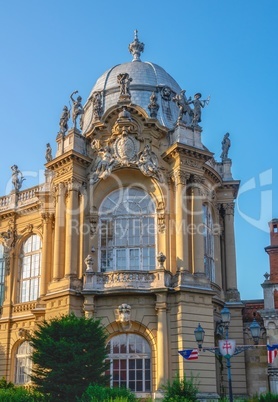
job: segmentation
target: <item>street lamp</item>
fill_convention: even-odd
[[[205,332],[201,326],[200,323],[199,323],[197,328],[194,331],[195,338],[198,345],[199,350],[203,349],[202,348],[202,345],[204,340]]]
[[[254,318],[253,322],[250,324],[249,328],[255,345],[258,345],[260,337],[261,329],[260,325],[258,323]]]
[[[221,321],[219,324],[225,331],[225,340],[219,341],[219,347],[213,347],[203,348],[202,346],[204,339],[205,332],[200,323],[199,323],[197,328],[194,331],[195,338],[198,345],[199,350],[209,351],[219,356],[223,355],[226,359],[227,373],[229,392],[229,401],[233,402],[232,382],[231,373],[231,364],[230,360],[233,355],[236,355],[246,350],[255,348],[253,345],[240,346],[236,347],[235,340],[229,340],[229,327],[231,316],[230,311],[226,306],[220,311],[221,317]],[[255,319],[254,319],[249,328],[255,345],[258,345],[260,334],[261,328]]]

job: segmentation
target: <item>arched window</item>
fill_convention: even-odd
[[[30,377],[32,366],[31,353],[32,355],[32,348],[29,342],[28,341],[24,341],[24,342],[20,344],[16,352],[15,359],[15,384],[24,384],[30,381]]]
[[[1,243],[0,246],[0,306],[4,305],[3,304],[4,296],[4,290],[5,272],[5,264],[4,251],[4,247]]]
[[[24,243],[22,249],[21,258],[20,277],[19,298],[18,303],[36,300],[39,296],[40,273],[41,261],[41,238],[37,235],[31,235]]]
[[[210,207],[206,204],[204,204],[203,207],[203,214],[204,236],[204,263],[206,276],[211,280],[209,281],[215,282],[215,274],[214,251],[214,247],[213,226],[213,222],[212,215]]]
[[[146,340],[141,336],[134,334],[122,334],[114,337],[110,340],[107,347],[108,349],[108,357],[110,361],[110,370],[109,372],[111,380],[110,386],[115,387],[125,387],[135,392],[139,392],[146,393],[151,391],[151,355],[150,348]]]
[[[100,241],[101,259],[100,263],[101,271],[122,270],[151,270],[155,268],[155,223],[154,219],[155,207],[153,200],[143,189],[127,188],[115,191],[108,195],[104,200],[100,209]]]

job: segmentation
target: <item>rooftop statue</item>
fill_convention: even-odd
[[[46,150],[45,157],[47,162],[50,162],[52,159],[52,149],[49,142],[48,144],[47,142],[46,146]]]
[[[17,165],[14,165],[11,167],[12,171],[12,183],[16,192],[19,191],[22,186],[22,184],[25,179],[22,174],[20,170],[19,170]]]
[[[189,101],[187,99],[185,95],[186,90],[183,90],[179,93],[181,94],[176,94],[172,99],[177,105],[179,108],[179,114],[177,122],[178,124],[182,119],[184,114],[188,113],[191,116],[193,113],[189,105]]]
[[[72,96],[78,93],[78,92],[76,89],[70,96],[71,99],[73,104],[72,116],[72,120],[74,125],[74,128],[76,128],[77,120],[78,116],[80,116],[80,122],[79,124],[82,131],[82,115],[84,114],[84,110],[82,104],[81,105],[82,99],[81,95],[80,97],[79,95],[75,100]]]
[[[120,86],[120,96],[122,95],[126,96],[125,95],[131,96],[130,91],[129,86],[130,88],[130,82],[132,82],[132,78],[130,78],[128,73],[122,73],[117,76],[117,81]]]
[[[223,160],[228,159],[228,152],[231,145],[231,142],[229,137],[229,133],[226,133],[223,138],[222,143],[222,152],[220,158],[221,158],[223,162]]]
[[[60,133],[64,136],[68,129],[68,121],[70,117],[70,112],[67,106],[64,106],[62,114],[60,118],[60,123],[59,121],[60,129]]]
[[[207,105],[209,104],[210,97],[209,97],[205,100],[201,100],[200,98],[202,97],[201,93],[196,93],[193,100],[192,101],[190,97],[188,103],[189,104],[193,104],[194,108],[193,110],[193,114],[192,125],[194,126],[198,126],[198,123],[201,122],[201,108],[203,108]]]

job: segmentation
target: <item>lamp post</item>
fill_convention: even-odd
[[[231,317],[230,310],[226,306],[220,311],[221,317],[221,321],[219,325],[223,328],[224,332],[225,341],[219,341],[219,347],[210,347],[204,348],[202,347],[204,339],[205,332],[200,323],[199,323],[197,328],[194,331],[195,338],[198,345],[199,350],[209,351],[219,356],[221,355],[226,358],[227,374],[229,393],[229,402],[233,402],[232,380],[231,373],[231,357],[249,349],[253,349],[255,346],[251,345],[241,346],[236,347],[235,340],[229,340],[229,326]],[[261,328],[255,318],[249,327],[254,343],[254,345],[258,345],[260,334]]]

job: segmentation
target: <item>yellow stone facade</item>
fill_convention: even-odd
[[[77,316],[100,317],[110,340],[119,335],[136,335],[145,342],[150,362],[150,386],[146,377],[144,386],[138,379],[135,391],[139,395],[160,396],[161,385],[177,373],[198,376],[200,391],[204,398],[215,399],[221,392],[221,368],[214,355],[208,352],[201,353],[198,360],[190,362],[180,357],[178,350],[196,348],[194,330],[200,321],[206,333],[205,344],[213,347],[216,343],[215,330],[225,303],[231,311],[233,319],[230,326],[231,337],[243,345],[242,305],[237,288],[234,231],[234,203],[240,183],[231,176],[231,160],[227,158],[218,163],[210,152],[201,142],[201,126],[179,121],[170,129],[136,102],[136,90],[149,91],[150,97],[154,88],[140,88],[135,80],[130,82],[129,93],[123,94],[119,82],[102,92],[102,112],[97,115],[90,96],[84,107],[83,130],[73,127],[65,133],[58,133],[56,155],[45,164],[45,183],[27,190],[15,189],[9,194],[0,198],[0,225],[5,275],[0,323],[0,376],[5,376],[8,381],[15,382],[18,347],[24,342],[28,342],[28,334],[33,331],[38,321],[74,312]],[[243,353],[234,360],[232,369],[234,394],[247,394],[245,362]],[[28,264],[32,265],[25,245],[29,238],[42,241],[37,251],[36,275],[28,274]],[[132,68],[130,76],[141,68],[140,60],[122,65],[122,72]],[[128,218],[133,224],[137,219],[148,223],[138,229],[125,226]],[[117,202],[117,210],[104,208],[105,200]],[[124,223],[117,238],[114,217]],[[170,98],[168,103],[178,118],[178,108]],[[114,100],[105,110],[105,101],[110,95]],[[160,110],[166,112],[165,99],[161,97]],[[144,198],[149,202],[144,211],[142,205]],[[33,282],[39,288],[32,293]],[[161,88],[158,84],[156,90],[159,97]],[[153,245],[145,239],[154,239]],[[125,213],[119,212],[124,204]],[[127,315],[120,316],[123,309]],[[224,370],[224,387],[226,379]]]

